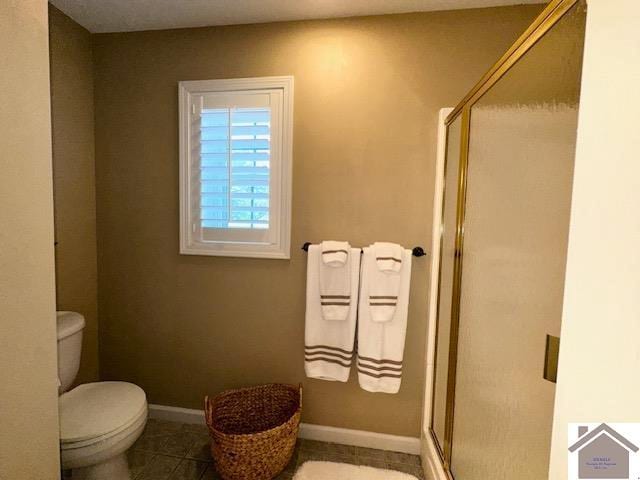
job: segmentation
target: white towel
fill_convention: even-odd
[[[369,273],[368,305],[370,308],[372,320],[376,322],[385,322],[391,320],[394,316],[397,307],[398,297],[400,290],[401,276],[400,272],[403,264],[403,247],[399,245],[390,243],[376,242],[370,248],[375,262],[375,266]]]
[[[354,352],[354,339],[355,335],[358,291],[358,278],[360,270],[360,249],[350,249],[349,253],[350,289],[350,302],[353,307],[349,309],[347,318],[343,321],[327,320],[323,318],[319,292],[320,285],[319,278],[319,270],[322,263],[321,254],[321,247],[317,245],[311,245],[308,250],[306,311],[305,326],[305,372],[307,377],[325,380],[347,382]]]
[[[358,326],[358,375],[360,387],[371,392],[398,393],[401,384],[402,366],[406,333],[411,274],[411,264],[412,254],[410,250],[402,249],[400,272],[381,272],[377,265],[374,246],[365,248],[362,257]],[[380,275],[396,275],[399,287],[395,309],[392,317],[386,321],[374,321],[373,316],[374,312],[382,307],[374,304],[383,302],[371,301],[370,296],[371,291],[380,292],[379,287],[376,283],[381,279],[390,282]]]
[[[384,242],[375,242],[372,247],[375,251],[378,268],[382,271],[389,271],[398,272],[401,270],[402,262],[402,257],[403,247],[397,244]]]
[[[321,243],[322,255],[322,261],[326,264],[338,267],[344,265],[348,257],[350,246],[348,242],[340,241],[324,241]]]
[[[321,260],[319,268],[320,287],[319,291],[322,312],[324,320],[345,320],[348,316],[351,305],[351,265],[349,261],[351,247],[348,242],[323,241],[321,245]],[[354,302],[353,309],[357,307]]]

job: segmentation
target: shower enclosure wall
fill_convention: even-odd
[[[431,353],[434,365],[427,431],[448,476],[457,480],[542,480],[548,477],[550,445],[569,224],[586,6],[584,1],[560,0],[551,2],[540,17],[447,118],[443,202],[440,231],[440,255],[437,298],[435,346]]]

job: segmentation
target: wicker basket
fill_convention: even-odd
[[[290,460],[294,450],[299,427],[302,404],[302,386],[270,384],[224,392],[212,399],[205,397],[205,410],[206,420],[212,440],[211,450],[218,472],[224,480],[269,480],[281,473]]]

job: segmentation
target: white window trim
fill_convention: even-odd
[[[294,80],[292,76],[266,77],[179,82],[180,201],[180,254],[197,255],[283,259],[290,259],[292,168],[293,111],[293,96]],[[264,244],[233,242],[201,242],[193,237],[191,211],[189,207],[191,196],[191,173],[189,153],[191,149],[191,142],[189,128],[189,98],[191,94],[214,92],[257,90],[262,89],[282,89],[283,95],[281,153],[279,192],[279,216],[276,242],[272,244]]]

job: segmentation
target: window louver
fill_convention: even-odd
[[[271,113],[269,108],[202,108],[199,116],[194,116],[192,132],[198,137],[193,143],[194,148],[199,149],[199,155],[192,156],[199,165],[193,165],[194,170],[200,174],[192,177],[196,184],[194,190],[200,194],[193,197],[200,204],[193,209],[199,213],[200,228],[227,229],[233,228],[252,229],[269,229],[269,199],[271,139]]]

